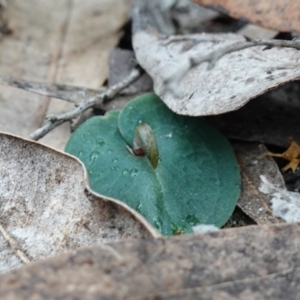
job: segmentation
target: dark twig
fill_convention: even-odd
[[[187,61],[180,66],[173,75],[168,78],[164,83],[165,85],[165,89],[167,89],[176,96],[180,96],[180,84],[181,80],[185,77],[190,70],[201,64],[205,62],[209,62],[208,69],[213,68],[217,61],[221,58],[227,54],[237,51],[256,46],[266,46],[270,48],[277,47],[283,47],[292,48],[300,50],[300,39],[295,39],[290,41],[284,40],[268,40],[256,39],[258,40],[253,40],[242,42],[235,44],[228,45],[202,56],[196,57],[189,57]]]
[[[79,103],[77,107],[70,111],[62,114],[54,115],[50,115],[46,117],[47,122],[45,124],[30,135],[29,138],[33,140],[38,140],[57,127],[66,122],[70,122],[78,117],[88,109],[91,108],[96,107],[100,105],[104,102],[111,100],[121,91],[127,87],[139,78],[140,78],[144,71],[138,67],[132,70],[131,72],[124,80],[108,89],[108,90],[96,96],[87,99]]]

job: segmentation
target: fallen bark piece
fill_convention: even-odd
[[[285,299],[296,299],[299,292],[300,279],[297,271],[300,267],[300,225],[295,223],[266,226],[252,226],[236,229],[220,230],[216,232],[154,240],[131,240],[85,248],[56,256],[22,268],[4,275],[0,276],[0,299],[29,299],[33,296],[37,298],[70,299],[230,299],[284,299],[278,296],[271,298],[267,297],[272,290],[271,296],[286,294]],[[154,298],[155,294],[161,297]]]
[[[260,278],[259,282],[257,279],[238,280],[231,282],[219,284],[211,287],[193,288],[186,290],[174,291],[163,293],[156,293],[141,299],[153,300],[162,299],[167,300],[193,300],[197,299],[206,300],[237,300],[246,299],[257,300],[268,299],[277,300],[285,299],[289,300],[297,299],[299,293],[298,286],[300,279],[299,268],[291,269],[285,272],[272,274],[268,276]],[[133,300],[138,298],[129,298]]]
[[[83,246],[118,240],[124,238],[138,238],[158,236],[155,230],[137,213],[119,201],[93,193],[88,187],[87,176],[82,164],[75,158],[37,143],[26,140],[6,134],[0,133],[0,140],[0,267],[0,272],[8,271],[25,263]]]

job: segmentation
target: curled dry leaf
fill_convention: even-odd
[[[265,1],[257,0],[194,0],[192,1],[207,7],[215,9],[218,11],[239,19],[246,20],[261,26],[284,32],[294,31],[298,32],[300,27],[300,2],[293,0],[263,0]]]
[[[0,264],[0,273],[34,260],[83,246],[118,240],[122,238],[138,238],[159,236],[155,230],[138,214],[123,203],[116,200],[95,194],[87,186],[87,177],[82,164],[75,158],[39,144],[10,135],[1,133],[0,138]]]
[[[245,42],[245,38],[235,34],[201,34],[169,36],[162,35],[156,30],[155,23],[148,10],[137,7],[133,16],[134,26],[133,44],[137,59],[154,81],[154,89],[156,93],[167,105],[170,109],[179,114],[195,116],[219,114],[235,110],[243,106],[251,99],[283,83],[300,78],[300,51],[289,48],[275,48],[268,49],[264,46],[258,46],[230,53],[224,56],[217,61],[213,69],[209,70],[206,62],[190,70],[180,83],[181,89],[181,97],[176,97],[166,86],[165,82],[186,62],[192,57],[200,57],[232,45]]]

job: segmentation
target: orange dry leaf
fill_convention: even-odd
[[[300,27],[300,0],[226,0],[192,0],[201,5],[213,8],[232,17],[248,21],[263,27],[285,32],[294,31],[298,32]]]
[[[300,162],[300,147],[296,142],[292,140],[290,145],[288,149],[284,152],[282,154],[278,154],[270,152],[266,152],[263,156],[267,156],[280,157],[289,161],[291,162],[288,164],[283,168],[282,169],[283,172],[285,172],[289,169],[293,169],[292,170],[294,173],[295,171],[298,166]]]

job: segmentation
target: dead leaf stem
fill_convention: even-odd
[[[143,70],[139,67],[135,67],[131,72],[125,79],[118,83],[113,86],[106,91],[100,94],[84,100],[77,105],[77,107],[70,111],[65,113],[54,115],[48,115],[46,118],[47,122],[43,126],[39,128],[28,137],[33,140],[38,140],[57,127],[66,122],[70,122],[79,117],[88,109],[98,106],[104,102],[111,100],[121,91],[137,80],[143,74]]]

